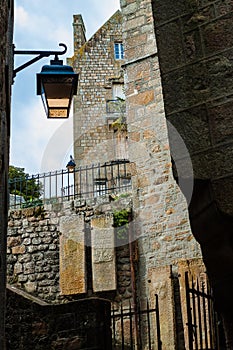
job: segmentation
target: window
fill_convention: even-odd
[[[106,195],[107,191],[107,179],[105,178],[97,178],[95,179],[94,180],[94,196],[95,198],[99,196]]]
[[[115,59],[118,60],[123,59],[124,57],[124,51],[123,44],[120,42],[116,43],[114,43],[114,49]]]
[[[119,98],[125,100],[124,84],[120,84],[114,83],[112,86],[112,94],[113,100],[117,100]]]

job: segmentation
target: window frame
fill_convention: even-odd
[[[122,42],[118,41],[119,42],[114,42],[114,58],[117,60],[123,60],[124,58],[124,47]]]

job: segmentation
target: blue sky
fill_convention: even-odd
[[[34,174],[64,168],[69,159],[69,154],[72,153],[72,116],[66,121],[52,120],[48,120],[43,109],[41,98],[36,95],[36,73],[40,72],[42,66],[49,63],[50,58],[44,58],[35,64],[18,73],[15,79],[12,91],[11,143],[10,152],[10,164],[24,168],[27,173]],[[119,7],[119,0],[49,0],[45,1],[39,0],[15,0],[15,7],[14,43],[17,50],[60,50],[58,44],[63,41],[68,47],[68,51],[66,55],[59,57],[65,61],[66,57],[71,57],[73,54],[73,30],[72,23],[74,14],[82,14],[86,29],[87,40],[92,36]],[[15,67],[34,57],[32,56],[23,56],[15,55]]]

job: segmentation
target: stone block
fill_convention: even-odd
[[[166,72],[175,68],[185,63],[185,59],[183,45],[184,47],[183,40],[181,33],[180,20],[175,20],[177,21],[170,22],[163,26],[158,29],[157,34],[158,49],[160,57],[162,72]],[[167,40],[162,40],[165,36]]]
[[[187,148],[189,153],[195,153],[203,149],[203,150],[211,146],[211,137],[208,118],[207,110],[205,105],[200,105],[200,106],[191,108],[182,112],[174,113],[168,116],[168,119],[171,124],[168,124],[168,131],[170,144],[171,148],[171,152],[173,156],[173,160],[181,158],[184,156],[185,149],[182,149],[182,146],[180,142],[180,136],[184,143]],[[195,132],[195,138],[194,135],[194,130]]]
[[[222,101],[216,101],[215,105],[209,105],[208,108],[208,112],[211,122],[214,143],[226,142],[232,140],[233,134],[232,114],[233,106],[233,101],[226,102]]]
[[[108,291],[116,289],[116,272],[115,249],[115,241],[113,224],[113,220],[112,216],[99,216],[101,217],[91,219],[91,225],[92,229],[91,233],[92,245],[92,260],[93,282],[93,288],[95,292],[100,291]]]
[[[84,221],[82,216],[66,216],[61,218],[60,223],[60,230],[61,234],[60,239],[60,285],[61,293],[65,295],[77,294],[86,292],[86,280],[85,276],[86,272],[85,259],[85,249],[84,226]]]
[[[167,350],[173,350],[176,348],[175,339],[176,338],[175,331],[175,323],[174,306],[173,285],[171,277],[171,270],[170,266],[163,266],[161,267],[156,267],[149,269],[148,274],[149,288],[149,292],[151,303],[155,305],[155,294],[158,294],[159,305],[160,329],[163,348]],[[156,329],[155,325],[151,329]],[[156,335],[153,336],[156,338]]]
[[[228,14],[218,19],[207,24],[203,29],[202,33],[205,47],[205,51],[206,55],[210,55],[216,53],[216,52],[225,50],[233,46],[232,25],[232,13],[228,13]]]
[[[12,247],[12,254],[16,255],[20,254],[24,254],[26,251],[26,249],[24,245],[22,245],[18,246]]]

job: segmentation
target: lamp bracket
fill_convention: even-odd
[[[63,43],[59,43],[59,46],[65,47],[63,51],[43,51],[25,50],[15,50],[13,51],[14,55],[39,55],[16,68],[13,72],[13,77],[15,77],[18,72],[33,64],[41,59],[45,57],[48,57],[52,55],[55,55],[55,59],[56,61],[58,59],[58,55],[62,55],[66,53],[67,51],[67,46]]]

